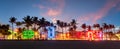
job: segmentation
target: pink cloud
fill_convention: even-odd
[[[101,9],[96,12],[90,13],[86,15],[84,15],[84,17],[79,16],[81,17],[78,19],[78,21],[83,23],[86,22],[90,22],[91,24],[98,23],[96,22],[106,16],[109,11],[114,7],[116,7],[116,6],[120,1],[120,0],[107,0],[107,2]]]
[[[40,10],[41,9],[44,9],[46,11],[41,13],[39,13],[43,16],[59,16],[61,14],[65,4],[65,1],[63,0],[49,0],[44,4],[46,4],[48,5],[39,5]],[[50,4],[48,4],[48,3],[49,3]]]
[[[57,15],[61,14],[61,10],[49,9],[48,10],[45,14],[49,16],[59,16]]]
[[[40,5],[39,6],[40,9],[46,8],[44,6]]]

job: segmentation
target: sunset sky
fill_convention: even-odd
[[[117,26],[120,26],[120,0],[0,0],[0,23],[4,23],[9,24],[9,19],[11,16],[15,16],[18,20],[16,21],[23,21],[22,19],[23,17],[28,15],[33,16],[38,16],[39,18],[44,17],[48,20],[52,21],[50,20],[54,18],[67,22],[70,22],[72,18],[73,19],[76,19],[80,26],[83,23],[90,24],[90,25],[95,23],[99,23],[101,24],[105,22],[109,24],[113,24]]]

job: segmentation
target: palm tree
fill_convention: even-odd
[[[109,29],[108,35],[109,33],[110,39],[111,39],[114,34],[113,35],[114,31],[114,27],[115,29],[114,25],[110,24],[107,26],[109,26],[108,30]]]
[[[93,27],[99,29],[100,31],[100,25],[98,24],[94,24]]]
[[[113,31],[114,34],[115,32],[115,27],[116,26],[112,25]]]
[[[103,31],[103,27],[100,27],[100,30],[102,34],[102,38],[103,40],[103,35],[104,35]]]
[[[60,20],[57,20],[58,31],[60,28]]]
[[[39,18],[39,29],[40,27],[43,31],[46,26],[46,20],[43,16],[40,20]]]
[[[111,26],[105,23],[103,23],[103,27],[105,31],[107,40],[108,38],[108,37],[111,33],[110,29],[111,27]]]
[[[1,25],[0,28],[1,32],[4,36],[5,39],[6,35],[10,35],[12,33],[8,32],[9,28],[9,27],[8,23],[7,25]]]
[[[34,30],[36,30],[35,26],[38,24],[38,17],[34,16],[32,19],[32,21],[34,25]]]
[[[69,33],[71,38],[73,38],[74,35],[73,32],[74,31],[73,28],[69,28]]]
[[[42,24],[41,23],[41,19],[39,19],[37,24],[38,26],[37,30],[41,28]]]
[[[63,32],[64,22],[60,22],[60,26],[62,29],[62,33],[65,33]]]
[[[12,24],[12,33],[14,29],[13,25],[16,21],[17,19],[15,17],[11,17],[9,22]]]
[[[25,25],[29,31],[29,27],[32,26],[32,18],[28,15],[22,19],[25,21],[23,22],[27,25]]]
[[[67,22],[64,22],[64,27],[66,32],[66,29],[68,26]]]
[[[21,35],[20,35],[22,32],[22,28],[20,27],[22,24],[22,22],[18,21],[17,23],[16,21],[16,25],[18,28],[18,33],[17,31],[18,34],[17,39],[21,39]]]
[[[86,31],[87,25],[85,23],[81,25],[81,28],[85,29],[83,30],[84,34],[84,36],[86,36]],[[86,38],[87,37],[85,37],[85,38]]]
[[[16,21],[16,26],[19,28],[22,24],[22,22],[18,21],[17,23]]]
[[[96,26],[99,30],[100,28],[100,24],[96,24]]]
[[[50,23],[51,22],[47,21],[46,20],[43,16],[42,18],[38,20],[37,25],[40,26],[36,29],[39,30],[40,29],[44,32],[46,32],[46,26],[50,25]],[[42,35],[41,32],[40,35]],[[40,38],[41,38],[41,37],[40,36]]]
[[[109,36],[110,41],[113,35],[114,35],[113,32],[109,31],[111,32],[108,32]]]
[[[87,27],[89,32],[90,30],[91,32],[91,26],[89,25]]]
[[[111,31],[114,33],[115,26],[111,24],[109,24],[110,26]]]
[[[72,22],[70,23],[74,30],[76,30],[77,26],[75,25],[77,24],[75,19],[72,19]]]
[[[45,21],[45,25],[48,26],[54,26],[54,24],[49,22],[50,21]]]
[[[73,25],[77,24],[75,19],[72,19],[71,25],[73,26]]]
[[[9,22],[12,24],[12,33],[14,29],[13,25],[16,21],[17,19],[15,17],[11,17]]]
[[[80,26],[85,30],[83,31],[85,31],[87,27],[85,23]]]
[[[112,32],[113,27],[112,29],[112,24],[107,25],[109,26],[108,30],[109,28],[109,32]]]
[[[102,25],[105,32],[107,32],[107,27],[109,26],[105,23],[102,24]]]
[[[77,23],[75,19],[71,19],[73,20],[70,22],[70,29],[73,29],[73,31],[71,32],[74,36],[77,28],[76,23],[77,25]]]

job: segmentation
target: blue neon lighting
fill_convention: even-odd
[[[50,26],[46,27],[48,31],[48,38],[54,38],[55,36],[55,28],[53,26]]]

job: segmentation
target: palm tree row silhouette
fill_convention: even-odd
[[[0,24],[0,32],[3,36],[4,34],[4,38],[8,35],[12,34],[9,32],[8,33],[9,27],[8,23],[7,25],[4,25]]]
[[[65,31],[69,31],[69,33],[71,37],[71,38],[75,38],[74,37],[76,33],[76,29],[78,28],[77,24],[78,24],[76,20],[74,19],[72,19],[72,21],[68,23],[69,22],[65,22],[58,20],[56,20],[56,24],[58,25],[55,26],[52,22],[48,21],[43,17],[40,19],[39,18],[35,16],[30,16],[29,15],[25,16],[23,19],[22,17],[23,21],[17,21],[17,18],[13,17],[10,17],[10,21],[9,21],[12,25],[12,33],[14,30],[14,25],[15,23],[17,27],[19,32],[17,33],[20,34],[21,34],[23,30],[28,30],[33,29],[31,30],[38,31],[40,29],[44,30],[42,31],[47,31],[46,27],[49,26],[54,26],[56,28],[57,27],[58,30],[55,32],[61,33],[65,33]],[[90,31],[94,29],[92,28],[97,29],[101,31],[106,34],[109,34],[111,37],[115,31],[115,26],[112,24],[103,23],[102,25],[98,24],[93,24],[93,26],[89,25],[86,25],[85,23],[80,26],[78,27],[80,27],[84,30],[81,32],[87,33],[85,32]],[[5,25],[1,25],[0,23],[0,33],[2,33],[4,35],[8,35],[11,33],[6,30],[9,30],[9,26],[10,28],[9,24]],[[16,38],[21,39],[21,37],[19,36]],[[62,31],[63,32],[59,32],[60,28]],[[63,29],[64,28],[66,29]],[[70,29],[67,29],[68,28]]]

